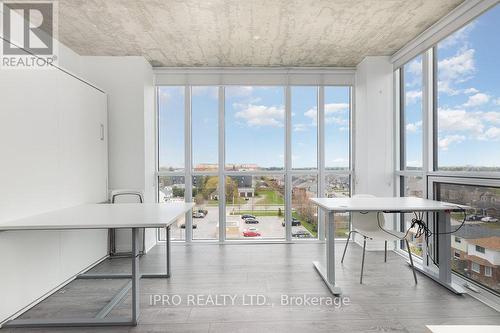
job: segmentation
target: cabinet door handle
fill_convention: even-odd
[[[103,141],[104,141],[104,125],[102,124],[100,124],[100,140]]]

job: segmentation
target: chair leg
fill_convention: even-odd
[[[412,268],[414,278],[415,282],[416,285],[417,283],[417,279],[415,270],[413,262],[412,255],[409,244],[408,240],[405,239],[407,250],[409,254],[410,263]]]
[[[387,262],[387,241],[385,241],[385,247],[384,258],[384,262]]]
[[[342,260],[341,258],[341,263],[343,263],[346,252],[350,239],[352,232],[351,230],[348,235],[348,236],[345,247],[343,253]]]
[[[364,267],[365,256],[366,244],[366,237],[364,237],[363,246],[362,263],[361,267],[360,284],[362,284],[363,273]]]

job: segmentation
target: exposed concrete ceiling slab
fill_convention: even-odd
[[[248,0],[145,0],[141,1],[125,0],[59,0],[59,39],[81,55],[144,56],[154,66],[208,66],[212,67],[247,66],[355,66],[367,55],[391,55],[462,2],[463,0]]]

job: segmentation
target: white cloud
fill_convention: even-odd
[[[488,122],[495,124],[499,124],[500,126],[500,112],[490,111],[488,112],[481,112],[482,119],[483,119]]]
[[[487,130],[483,134],[478,137],[478,139],[483,140],[495,141],[500,140],[500,128],[496,127],[492,127]]]
[[[325,105],[325,110],[324,108],[325,116],[325,123],[330,124],[335,123],[333,124],[343,125],[347,124],[347,119],[341,113],[345,112],[349,110],[349,103],[329,103]],[[312,120],[312,124],[315,125],[317,124],[317,108],[315,107],[305,111],[304,115]]]
[[[407,92],[406,93],[406,101],[408,104],[412,104],[422,99],[422,91],[420,90],[412,90]]]
[[[438,111],[438,119],[439,127],[440,131],[465,132],[470,132],[478,134],[483,130],[484,126],[481,120],[481,113],[473,112],[468,112],[462,109],[445,109],[440,108]]]
[[[475,69],[474,57],[475,51],[474,49],[466,49],[462,50],[454,56],[444,59],[438,62],[438,67],[440,72],[439,75],[446,79],[461,79],[474,73]]]
[[[311,118],[313,124],[315,125],[317,122],[317,108],[315,107],[308,110],[304,113],[304,116]]]
[[[236,112],[235,117],[241,119],[245,120],[248,126],[263,126],[282,127],[284,123],[284,110],[283,106],[273,106],[257,105],[249,104],[241,109],[240,111]]]
[[[439,49],[443,49],[460,44],[467,44],[468,42],[467,40],[469,36],[469,34],[475,26],[475,22],[472,22],[467,25],[454,33],[439,43],[438,44]]]
[[[440,133],[443,133],[443,139],[440,139],[440,148],[446,150],[451,143],[458,143],[468,139],[475,140],[484,140],[493,141],[500,140],[500,128],[494,125],[500,125],[500,112],[492,111],[485,112],[481,111],[472,112],[461,109],[438,109],[438,121]]]
[[[455,95],[460,92],[453,88],[454,84],[466,81],[471,78],[475,71],[475,64],[474,59],[475,49],[461,49],[456,55],[442,60],[438,62],[439,75],[440,79],[438,86],[439,91],[446,93],[450,95]]]
[[[449,80],[443,81],[444,80],[439,80],[438,83],[438,92],[447,94],[448,95],[452,96],[456,95],[460,93],[460,91],[453,88],[449,85],[451,84]]]
[[[419,58],[413,60],[406,65],[405,64],[405,69],[410,73],[421,77],[422,73],[422,62],[420,57],[417,57]]]
[[[486,94],[482,93],[477,93],[473,95],[468,97],[468,101],[462,105],[467,108],[475,107],[488,103],[490,99],[490,96]]]
[[[449,145],[455,143],[460,143],[464,141],[466,139],[465,136],[461,135],[448,135],[446,136],[438,139],[438,145],[440,149],[444,150],[448,150]]]
[[[410,123],[406,125],[406,131],[412,133],[414,133],[421,129],[422,123],[422,121],[418,121],[414,123]]]
[[[471,88],[464,89],[463,92],[466,94],[475,94],[479,92],[480,91],[475,88],[471,87]]]

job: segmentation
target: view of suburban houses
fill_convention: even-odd
[[[440,200],[474,207],[471,211],[467,212],[465,224],[455,233],[451,235],[452,257],[452,269],[456,272],[481,284],[497,292],[500,291],[500,199],[500,188],[442,183],[438,183],[437,189]],[[422,197],[422,177],[408,177],[406,195]],[[413,239],[412,246],[412,252],[418,255],[422,254],[423,239]],[[456,213],[451,215],[453,228],[457,229],[463,221],[463,214]]]
[[[225,187],[226,205],[226,234],[228,239],[271,238],[284,238],[285,220],[284,182],[282,175],[273,174],[266,176],[240,175],[226,177]],[[193,230],[194,238],[203,239],[216,239],[218,234],[219,210],[218,176],[199,176],[195,175],[192,182],[193,190],[193,200],[196,205],[193,211]],[[317,209],[308,199],[317,195],[317,176],[313,175],[293,176],[292,183],[292,236],[296,238],[317,238],[318,228],[318,214]],[[159,202],[176,201],[184,201],[185,195],[184,176],[161,176],[159,183]],[[333,197],[349,196],[349,177],[328,176],[327,181],[326,195]],[[339,216],[337,224],[337,233],[340,237],[344,237],[348,231],[349,221],[348,216]],[[185,239],[185,222],[182,218],[177,224],[173,231],[173,237],[179,239]],[[256,165],[230,165],[231,169],[236,171],[261,169]],[[201,170],[206,171],[216,169],[216,165],[205,164],[195,166],[194,170]],[[254,218],[250,222],[242,217],[248,215]]]

